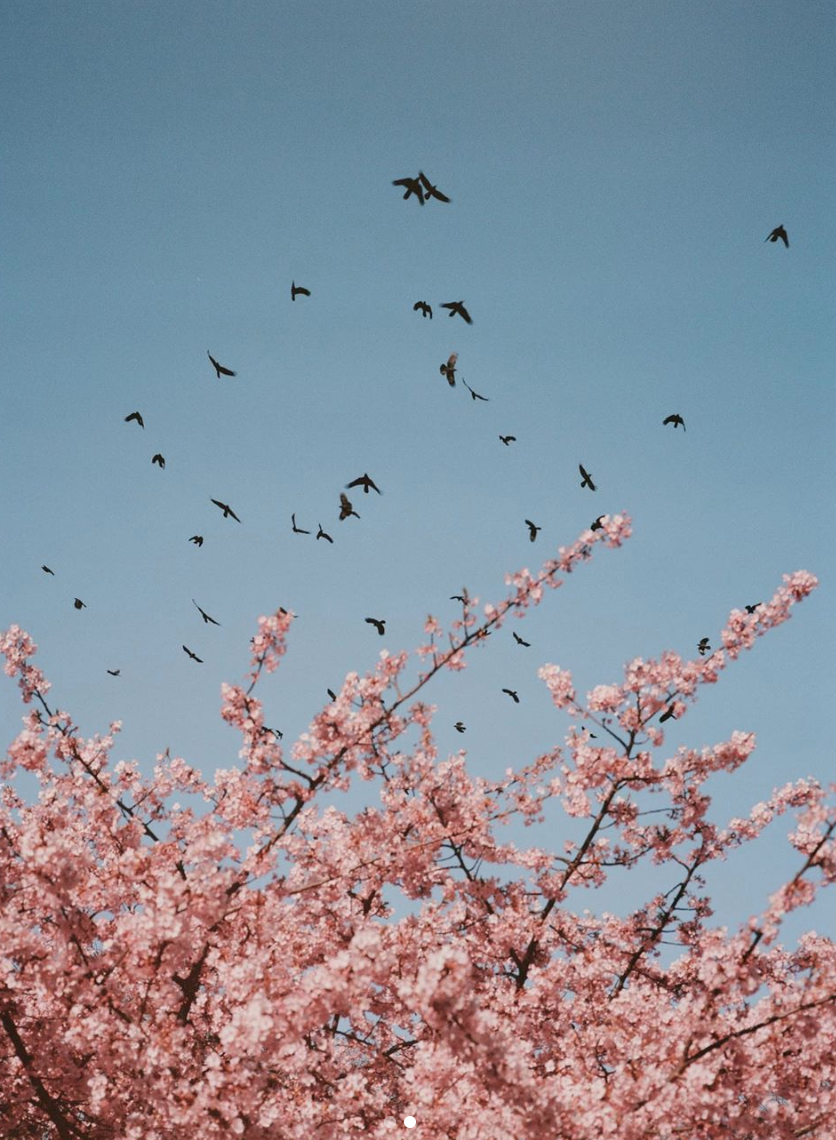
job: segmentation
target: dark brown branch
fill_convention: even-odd
[[[11,1014],[6,1010],[0,1013],[0,1021],[14,1047],[15,1052],[26,1073],[38,1101],[44,1111],[56,1128],[60,1140],[71,1140],[84,1135],[64,1116],[60,1102],[50,1095],[41,1079],[33,1069],[32,1058],[19,1034]]]

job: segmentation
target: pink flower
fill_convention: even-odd
[[[46,706],[47,682],[30,663],[36,647],[18,626],[0,635],[0,649],[30,708],[7,754],[0,791],[0,1036],[5,1064],[1,1100],[9,1136],[99,1134],[135,1140],[235,1136],[293,1140],[361,1134],[382,1139],[411,1114],[421,1135],[499,1140],[644,1140],[686,1132],[705,1140],[804,1136],[825,1140],[836,1108],[832,1053],[836,1036],[836,955],[832,940],[810,931],[787,949],[780,942],[784,919],[836,882],[836,790],[801,778],[724,822],[722,800],[711,804],[712,775],[740,768],[754,753],[755,736],[738,730],[716,744],[660,757],[659,712],[670,707],[680,717],[732,659],[785,619],[817,581],[804,571],[787,577],[772,599],[752,614],[733,610],[721,639],[725,649],[695,662],[671,651],[626,665],[624,685],[598,684],[579,707],[570,672],[550,663],[538,670],[556,705],[594,725],[569,727],[565,740],[493,780],[474,775],[465,752],[440,753],[424,686],[445,668],[462,669],[480,631],[534,605],[604,546],[617,546],[631,531],[626,516],[606,516],[601,530],[589,531],[538,570],[512,574],[505,599],[485,606],[480,626],[471,598],[448,631],[428,617],[421,673],[409,673],[417,658],[383,652],[367,674],[352,673],[285,752],[252,689],[279,665],[293,616],[284,611],[259,619],[248,686],[223,684],[220,717],[240,734],[240,761],[205,779],[196,764],[162,751],[149,780],[134,761],[110,762],[117,731],[82,738],[67,713]],[[728,930],[713,923],[706,871],[791,811],[790,874]],[[594,913],[592,891],[644,862],[659,880],[651,897],[623,896],[617,913]],[[547,848],[501,842],[500,826],[516,816],[527,825],[562,808],[571,819]],[[359,780],[378,781],[367,807],[352,817],[322,798]],[[39,789],[29,804],[11,783],[21,768]],[[415,900],[406,917],[392,920],[394,898]]]
[[[625,699],[625,693],[616,685],[599,685],[587,695],[587,707],[591,710],[597,711],[616,712]]]
[[[546,664],[538,670],[538,677],[545,682],[552,696],[553,702],[557,708],[564,708],[575,703],[576,695],[573,687],[571,671],[561,670],[558,666],[551,664]]]

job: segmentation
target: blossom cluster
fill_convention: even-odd
[[[185,1136],[296,1140],[360,1133],[383,1140],[414,1116],[420,1136],[465,1140],[615,1140],[830,1137],[836,1101],[836,948],[812,931],[790,952],[777,942],[785,915],[810,902],[836,878],[836,791],[801,778],[725,824],[711,819],[708,780],[744,765],[756,747],[753,733],[739,731],[714,746],[664,752],[664,715],[682,717],[700,690],[816,587],[815,577],[799,571],[751,614],[731,611],[718,651],[689,661],[674,653],[627,662],[622,681],[598,684],[581,701],[568,669],[547,663],[539,671],[557,709],[572,717],[563,742],[493,781],[470,774],[464,751],[441,757],[422,690],[441,669],[457,669],[509,615],[522,614],[593,554],[596,542],[615,548],[630,535],[630,518],[614,515],[534,572],[509,575],[509,594],[477,615],[478,600],[463,593],[462,615],[447,631],[431,616],[411,682],[408,655],[383,652],[368,674],[348,673],[340,690],[286,749],[252,691],[284,656],[292,614],[259,618],[247,687],[224,684],[220,716],[241,735],[240,762],[207,778],[183,758],[161,753],[147,781],[134,760],[109,764],[119,726],[85,740],[67,714],[47,706],[48,682],[31,663],[36,646],[17,626],[0,635],[0,649],[29,709],[4,762],[0,818],[0,1109],[7,1137],[166,1139]],[[797,866],[788,883],[775,882],[765,907],[730,931],[714,926],[703,874],[789,811],[796,815],[789,841]],[[624,916],[594,915],[581,903],[612,874],[646,861],[669,872],[670,884]],[[531,825],[555,805],[582,824],[555,851],[502,842],[497,829],[516,817]],[[349,787],[353,776],[379,783],[379,803],[350,818],[316,795]],[[18,770],[37,776],[39,802],[27,805],[12,787]],[[420,902],[420,911],[392,922],[387,890]],[[169,800],[183,792],[205,800],[205,813]],[[518,868],[517,878],[487,873],[489,868]],[[242,829],[252,835],[246,851],[234,839]]]

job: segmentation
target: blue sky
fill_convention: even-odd
[[[137,758],[147,773],[165,747],[206,772],[236,764],[240,738],[220,720],[220,682],[242,679],[258,616],[284,606],[299,614],[281,670],[259,686],[269,719],[292,743],[347,671],[373,668],[379,651],[416,647],[428,612],[450,623],[462,585],[485,602],[503,598],[505,572],[540,565],[602,513],[629,512],[635,535],[621,551],[601,551],[559,591],[428,690],[442,755],[466,747],[470,771],[492,777],[552,746],[568,727],[536,674],[545,661],[573,669],[579,691],[621,679],[623,662],[716,638],[731,608],[770,597],[786,571],[810,569],[822,585],[783,628],[760,640],[680,722],[669,722],[663,755],[755,730],[759,747],[745,770],[712,784],[719,823],[800,775],[832,780],[833,490],[834,12],[829,3],[437,3],[77,3],[15,2],[3,5],[0,80],[3,114],[3,341],[0,626],[18,623],[34,637],[57,704],[89,734],[123,720],[113,760]],[[714,875],[718,922],[745,920],[797,866],[783,820]],[[391,181],[424,169],[453,202],[405,203]],[[577,905],[618,910],[644,899],[655,880],[635,874],[627,888],[577,899]],[[542,828],[509,828],[506,838],[559,849],[568,827],[556,806]],[[366,471],[384,494],[351,496],[362,519],[337,520],[339,490]],[[11,741],[23,712],[14,684],[0,684],[0,722]],[[458,373],[491,402],[478,403],[438,374],[451,351],[459,354]],[[362,782],[331,800],[349,813],[376,801],[376,787]],[[816,907],[788,928],[836,932],[826,908]],[[334,545],[291,533],[291,511],[303,527],[331,532]],[[461,298],[473,314],[471,328],[437,307]],[[243,523],[224,520],[209,499],[228,501]],[[578,462],[594,473],[597,492],[579,488]],[[216,380],[206,349],[238,375]],[[791,248],[763,239],[783,222]],[[674,411],[686,419],[686,433],[661,424]],[[368,615],[387,619],[385,639],[363,621]],[[419,298],[434,305],[432,322],[411,309]],[[205,627],[191,599],[223,624]],[[290,303],[291,280],[312,292]],[[524,518],[543,527],[531,546]],[[138,408],[146,430],[122,419]],[[514,645],[512,627],[533,644]]]

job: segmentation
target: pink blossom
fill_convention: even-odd
[[[565,741],[493,780],[471,774],[465,751],[442,755],[433,734],[435,711],[422,689],[446,668],[456,670],[511,611],[519,615],[606,546],[617,547],[631,532],[627,516],[605,516],[601,530],[587,531],[539,569],[510,575],[505,599],[485,605],[481,625],[470,598],[448,630],[429,617],[420,674],[409,673],[417,658],[383,651],[370,672],[347,674],[339,691],[285,749],[265,725],[263,703],[252,691],[279,663],[293,616],[284,611],[259,619],[247,685],[223,684],[220,718],[240,735],[239,761],[206,777],[185,758],[161,751],[149,780],[134,760],[110,761],[119,725],[83,738],[67,713],[46,706],[47,682],[30,663],[37,647],[17,626],[0,635],[0,649],[29,709],[5,759],[0,797],[0,1033],[4,1136],[122,1136],[130,1140],[236,1136],[288,1140],[360,1134],[383,1139],[412,1114],[419,1135],[477,1140],[647,1140],[655,1136],[829,1139],[836,1102],[836,949],[812,930],[790,951],[779,943],[784,919],[836,881],[836,790],[801,778],[726,821],[705,788],[714,773],[732,773],[753,755],[755,736],[739,730],[717,744],[663,755],[665,708],[681,718],[708,684],[759,636],[782,623],[817,582],[803,571],[793,575],[752,615],[733,610],[722,636],[723,650],[693,662],[672,651],[627,663],[623,684],[599,683],[579,706],[569,671],[547,663],[539,671],[556,705],[590,724],[570,726]],[[714,924],[701,874],[791,812],[792,877],[772,884],[766,906],[727,930]],[[644,861],[666,882],[623,917],[590,912],[591,891]],[[515,817],[529,824],[559,807],[581,824],[546,848],[503,843],[500,827]],[[360,780],[377,781],[379,794],[353,819],[318,797]],[[11,784],[20,769],[38,778],[38,799],[28,805]],[[385,890],[421,902],[396,922]],[[207,807],[180,807],[185,794]]]
[[[575,702],[575,693],[572,683],[571,673],[567,670],[562,670],[557,666],[550,663],[538,669],[538,675],[546,684],[551,694],[555,707],[564,708]]]
[[[619,687],[614,685],[599,685],[587,695],[587,707],[595,711],[616,712],[625,699],[625,695]]]

